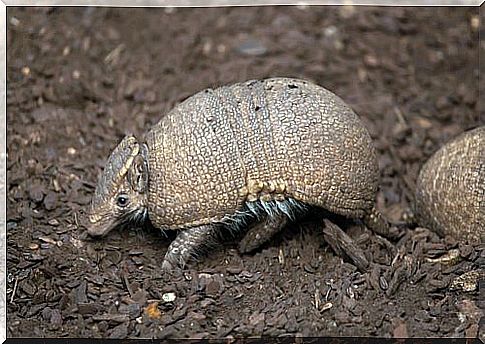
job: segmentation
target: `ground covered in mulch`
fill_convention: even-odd
[[[8,151],[7,174],[7,269],[8,336],[71,337],[187,337],[198,338],[254,336],[379,336],[384,337],[477,336],[482,311],[477,290],[467,292],[450,288],[453,279],[484,264],[485,254],[483,247],[464,244],[407,223],[418,170],[429,156],[445,142],[465,130],[479,124],[479,8],[299,7],[162,9],[66,8],[9,8],[7,13],[8,57],[7,117]],[[229,240],[179,275],[167,276],[159,270],[170,241],[154,229],[115,231],[102,240],[85,239],[82,219],[98,176],[109,153],[126,133],[140,135],[178,102],[203,88],[268,76],[289,76],[310,79],[338,94],[360,114],[375,141],[379,154],[381,185],[377,201],[378,207],[397,226],[398,238],[389,242],[350,220],[336,219],[372,263],[367,273],[359,270],[347,257],[338,256],[323,239],[321,218],[311,216],[289,226],[286,230],[253,254],[239,255],[236,240]]]

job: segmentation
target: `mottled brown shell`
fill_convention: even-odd
[[[485,126],[464,133],[442,147],[424,165],[418,177],[416,192],[416,215],[420,225],[436,231],[441,235],[451,235],[461,241],[468,241],[474,243],[483,242],[485,231]]]
[[[319,206],[339,214],[356,218],[369,214],[374,204],[378,183],[378,164],[370,136],[360,119],[340,98],[324,88],[303,80],[279,78],[251,81],[199,92],[177,106],[165,116],[146,135],[150,176],[148,201],[150,218],[157,227],[176,229],[221,221],[231,216],[247,202],[293,199],[312,205]]]

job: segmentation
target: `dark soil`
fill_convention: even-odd
[[[190,9],[8,8],[7,130],[8,138],[7,265],[8,336],[61,337],[220,337],[297,335],[302,336],[460,337],[477,335],[482,314],[478,291],[450,290],[451,280],[484,264],[484,247],[461,244],[450,238],[440,238],[429,230],[405,224],[419,167],[441,145],[464,130],[484,123],[479,117],[479,41],[479,8],[257,7]],[[400,223],[398,240],[387,241],[348,219],[338,223],[363,251],[372,268],[364,274],[346,257],[337,255],[324,240],[322,219],[307,218],[291,226],[254,254],[239,255],[236,242],[230,239],[179,276],[165,276],[159,269],[170,241],[154,229],[115,231],[102,240],[84,239],[83,216],[108,154],[127,132],[140,135],[178,102],[203,88],[268,76],[290,76],[310,79],[342,96],[362,117],[378,147],[382,180],[377,207],[394,223]],[[457,248],[459,258],[448,264],[432,261]]]

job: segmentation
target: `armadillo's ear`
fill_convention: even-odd
[[[128,173],[128,180],[133,190],[140,193],[144,193],[146,191],[148,182],[148,172],[147,163],[141,155],[137,155],[134,160],[132,165]]]

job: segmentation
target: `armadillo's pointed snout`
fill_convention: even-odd
[[[110,230],[110,228],[102,228],[95,226],[91,226],[93,227],[88,227],[87,232],[89,236],[94,237],[102,237],[106,235]]]
[[[87,233],[92,237],[101,237],[105,235],[108,231],[104,230],[101,230],[97,227],[90,227],[87,229]]]
[[[87,218],[86,224],[87,230],[88,235],[92,237],[100,237],[104,236],[110,231],[112,227],[110,223],[103,221],[103,218],[95,216],[91,214]]]

